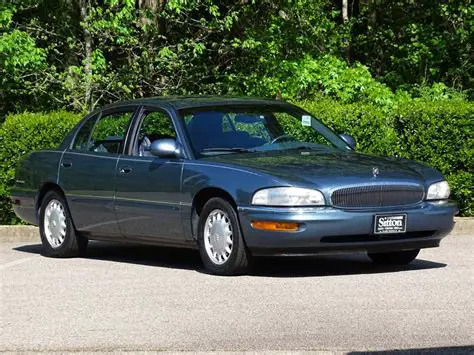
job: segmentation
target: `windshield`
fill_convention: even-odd
[[[317,120],[304,111],[289,107],[272,105],[272,106],[241,107],[235,106],[212,107],[189,109],[180,111],[193,149],[197,156],[203,156],[232,153],[300,149],[337,149],[350,150],[346,143],[337,135]]]

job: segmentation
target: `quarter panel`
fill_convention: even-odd
[[[14,210],[18,217],[31,224],[38,224],[37,215],[39,191],[46,182],[57,184],[58,180],[58,169],[60,160],[62,155],[62,151],[52,150],[41,150],[43,151],[33,152],[20,161],[16,171],[15,183],[10,195],[14,205]]]

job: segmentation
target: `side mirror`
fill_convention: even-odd
[[[351,135],[345,134],[339,134],[340,138],[352,149],[355,150],[356,145],[356,141],[355,140]]]
[[[180,150],[177,142],[173,139],[158,139],[151,144],[150,149],[151,154],[157,157],[166,158],[177,158],[180,154]]]

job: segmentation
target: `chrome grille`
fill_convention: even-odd
[[[385,185],[384,185],[373,185],[369,186],[364,186],[344,188],[337,190],[333,192],[331,198],[333,206],[343,208],[359,208],[382,207],[410,205],[417,203],[423,199],[424,191],[422,186]]]

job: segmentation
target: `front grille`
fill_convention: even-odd
[[[422,186],[409,186],[387,185],[373,185],[369,186],[365,186],[344,188],[334,191],[331,197],[333,206],[341,208],[360,208],[383,207],[387,207],[409,205],[415,204],[419,202],[423,199],[424,191]]]

